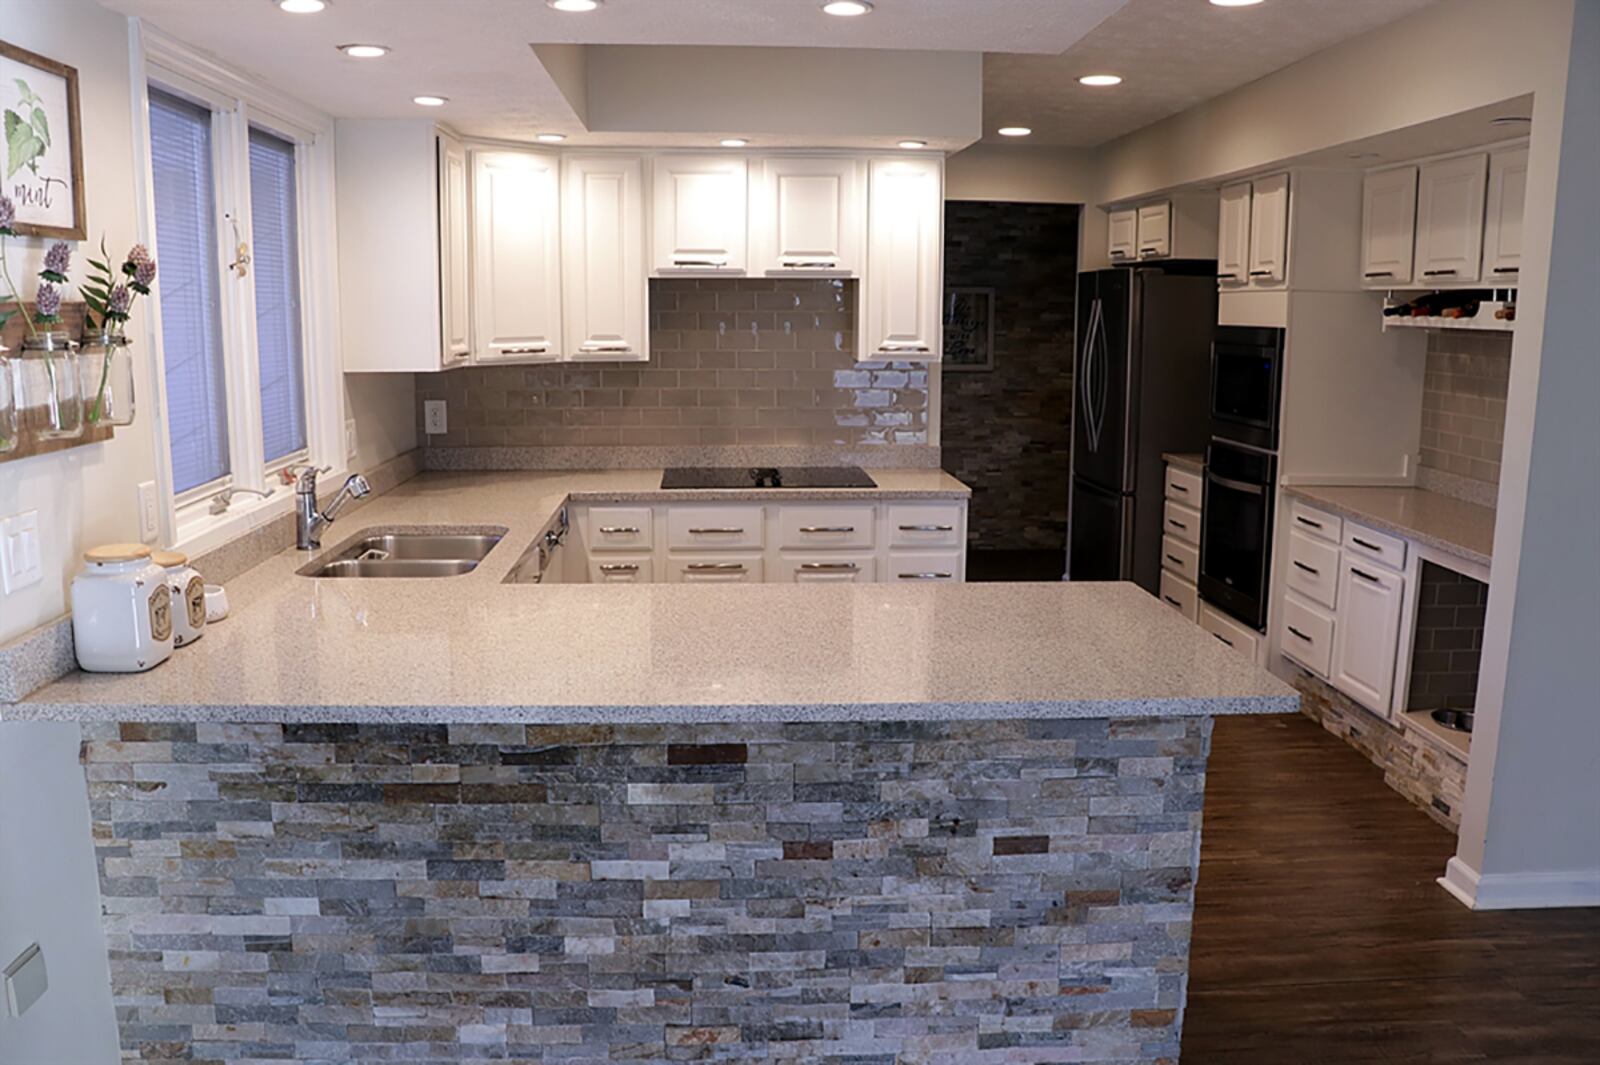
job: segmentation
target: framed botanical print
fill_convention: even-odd
[[[945,371],[989,371],[994,369],[994,308],[995,292],[993,288],[954,287],[946,289],[944,312],[944,336],[942,366]]]
[[[79,241],[86,238],[78,70],[0,40],[0,118],[3,122],[3,142],[0,146],[0,191],[12,200],[17,215],[13,228],[18,235]]]

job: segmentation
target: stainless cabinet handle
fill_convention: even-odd
[[[718,268],[725,267],[728,261],[726,257],[720,258],[694,258],[673,256],[673,266],[684,267],[698,266]]]
[[[1273,271],[1269,270],[1254,270],[1249,272],[1249,277],[1263,277],[1272,275]]]
[[[1215,638],[1230,648],[1235,646],[1233,642],[1220,634],[1212,633]]]
[[[1316,568],[1308,565],[1297,560],[1293,560],[1293,564],[1296,568],[1316,576],[1320,571]]]
[[[859,569],[858,564],[851,562],[825,563],[817,562],[801,563],[800,569],[807,571],[855,571]]]
[[[1292,626],[1286,626],[1288,632],[1302,640],[1309,643],[1315,643],[1313,639],[1296,628]]]
[[[1425,270],[1423,276],[1427,277],[1440,276],[1454,276],[1459,272],[1454,269],[1442,269],[1438,270]]]
[[[1151,246],[1149,247],[1141,247],[1139,250],[1141,254],[1156,253],[1161,250],[1157,247]]]
[[[839,266],[837,260],[797,260],[795,261],[786,261],[781,264],[785,269],[835,269]]]
[[[1213,472],[1208,472],[1208,477],[1212,482],[1228,489],[1251,495],[1259,496],[1264,494],[1264,489],[1262,485],[1242,481],[1235,479],[1223,477]]]
[[[1382,585],[1383,582],[1377,577],[1360,570],[1359,568],[1351,567],[1350,572],[1355,576],[1373,584]]]
[[[1110,250],[1111,259],[1124,259],[1128,257],[1128,253],[1120,249]]]
[[[928,345],[919,343],[901,342],[888,341],[881,344],[877,350],[882,354],[909,353],[928,353],[932,350]]]
[[[1394,277],[1393,271],[1378,271],[1376,272],[1368,272],[1363,274],[1364,279],[1372,279],[1388,277]]]
[[[618,535],[629,534],[627,535],[639,534],[641,531],[640,527],[634,526],[603,526],[598,530],[604,535]]]
[[[640,568],[638,564],[611,563],[609,564],[603,564],[599,567],[602,572],[638,572]]]
[[[1381,554],[1382,548],[1374,544],[1360,538],[1352,535],[1351,541],[1356,545],[1371,551]]]
[[[855,532],[854,526],[806,526],[800,528],[799,531],[804,534],[845,534]]]
[[[1520,271],[1520,267],[1493,267],[1490,272],[1497,274],[1504,274],[1517,273]]]
[[[1300,523],[1313,528],[1320,529],[1324,527],[1322,523],[1316,521],[1305,517],[1297,515],[1295,520]]]
[[[580,346],[580,352],[587,353],[613,352],[620,353],[625,353],[633,350],[631,345],[625,342],[587,342]]]
[[[900,580],[950,580],[954,576],[950,573],[944,572],[917,572],[913,573],[901,573],[897,575]]]
[[[504,347],[497,350],[496,354],[507,355],[543,354],[548,352],[548,345],[531,345],[523,346]]]
[[[1239,280],[1239,274],[1235,272],[1229,272],[1227,273],[1220,273],[1217,275],[1220,280]]]
[[[745,570],[745,565],[741,563],[728,563],[689,563],[685,569],[692,571],[713,571],[736,572]]]
[[[691,535],[709,535],[713,534],[726,535],[733,535],[742,534],[746,531],[742,528],[728,527],[696,527],[688,530]]]
[[[899,526],[899,531],[916,532],[950,532],[954,531],[954,526],[946,524],[903,524]]]

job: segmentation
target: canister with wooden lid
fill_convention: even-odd
[[[153,552],[153,561],[166,572],[173,599],[173,630],[175,647],[182,647],[192,643],[203,635],[207,620],[207,611],[205,585],[202,576],[189,565],[188,557],[182,553],[170,551]]]
[[[172,655],[174,644],[173,597],[166,570],[154,561],[150,548],[142,544],[107,544],[86,551],[83,566],[72,585],[73,630],[79,667],[93,672],[141,672],[155,667]]]

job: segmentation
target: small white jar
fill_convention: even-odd
[[[73,631],[79,667],[92,672],[143,672],[165,661],[173,652],[173,598],[166,571],[152,560],[150,548],[141,544],[110,544],[92,549],[84,554],[85,565],[72,584]]]
[[[192,643],[202,637],[207,621],[207,608],[205,584],[200,574],[189,565],[187,556],[179,552],[159,551],[153,554],[153,561],[165,570],[172,595],[173,611],[173,635],[175,647],[182,647]]]

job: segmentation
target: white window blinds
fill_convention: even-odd
[[[150,93],[150,121],[157,246],[160,270],[158,283],[167,398],[167,417],[175,491],[180,493],[222,478],[230,472],[226,394],[216,242],[211,113],[180,98],[152,89]]]
[[[269,464],[305,450],[307,442],[296,195],[296,151],[295,144],[255,128],[249,134],[249,157],[256,323],[262,428],[265,458]]]

